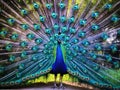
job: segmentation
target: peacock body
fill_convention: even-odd
[[[119,54],[120,50],[119,48],[120,44],[119,40],[120,36],[120,20],[119,15],[120,7],[119,9],[120,1],[116,0],[114,4],[107,3],[103,6],[102,0],[86,0],[88,1],[80,0],[28,0],[28,2],[24,0],[0,0],[0,43],[0,86],[9,86],[18,85],[24,82],[38,77],[50,73],[56,74],[61,73],[59,74],[63,75],[67,73],[78,78],[79,79],[84,81],[95,86],[102,88],[120,88],[120,79],[112,76],[108,72],[112,71],[116,74],[116,69],[120,69],[120,58]],[[85,1],[87,4],[85,5]]]

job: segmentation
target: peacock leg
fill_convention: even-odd
[[[56,82],[57,76],[57,74],[54,75],[55,79],[53,88],[57,88]]]
[[[64,90],[65,86],[64,88],[62,81],[63,75],[60,74],[60,87],[58,88],[63,88]]]

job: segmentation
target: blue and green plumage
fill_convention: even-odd
[[[63,55],[63,50],[62,52],[61,46],[62,45],[58,44],[56,50],[56,56],[54,64],[52,66],[52,71],[51,72],[55,74],[60,74],[58,73],[62,74],[62,75],[67,73],[67,67],[65,63],[65,59]]]
[[[24,82],[50,73],[63,75],[67,73],[75,77],[92,85],[96,86],[100,88],[105,88],[109,89],[120,88],[120,81],[119,76],[114,76],[118,74],[117,70],[119,70],[120,66],[120,60],[119,51],[120,43],[119,39],[120,35],[120,18],[119,14],[120,9],[117,7],[120,5],[120,1],[114,1],[110,0],[113,4],[109,3],[108,1],[103,5],[102,0],[87,0],[89,1],[83,0],[61,0],[63,1],[55,0],[35,0],[37,1],[30,0],[27,2],[24,0],[0,0],[0,60],[0,86],[3,87],[8,86],[19,85]]]

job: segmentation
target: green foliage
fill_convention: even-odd
[[[108,81],[114,83],[114,85],[119,86],[120,84],[120,82],[119,82],[115,81],[118,80],[119,81],[120,81],[120,69],[114,70],[116,69],[108,69],[110,70],[106,70],[105,72],[112,77],[114,77],[116,80],[115,80],[109,77],[105,76],[103,77],[107,80],[110,80]]]
[[[46,83],[50,82],[54,82],[54,75],[53,74],[49,74],[47,78],[45,76],[41,76],[35,79],[31,80],[28,81],[27,84],[32,83],[36,83],[41,82]],[[74,77],[74,79],[71,75],[67,74],[63,76],[63,83],[64,81],[71,82],[79,82],[77,78]],[[60,77],[59,79],[60,75],[59,73],[57,76],[57,82],[59,82],[59,81]]]

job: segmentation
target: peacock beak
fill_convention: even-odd
[[[58,43],[59,44],[61,44],[61,40],[59,38]]]

